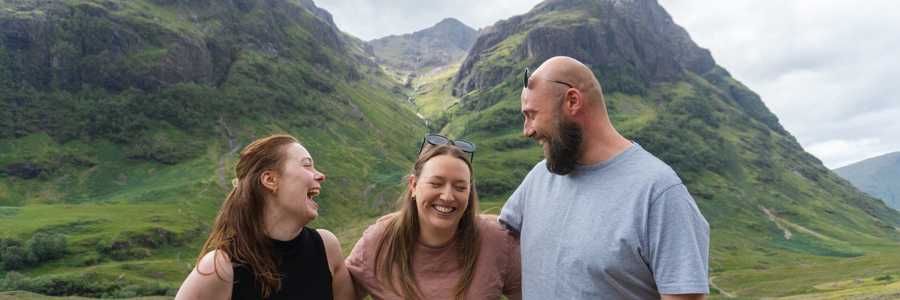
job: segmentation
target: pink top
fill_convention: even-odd
[[[481,216],[478,223],[481,245],[473,280],[465,295],[465,299],[500,299],[501,294],[518,299],[521,295],[521,266],[518,240],[499,224],[496,217]],[[424,294],[424,299],[453,299],[455,287],[463,271],[456,259],[457,253],[454,248],[455,241],[448,245],[438,248],[429,247],[422,244],[416,244],[412,268],[416,278],[419,291]],[[365,231],[345,261],[355,283],[363,289],[364,293],[372,295],[374,299],[405,299],[391,290],[374,271],[375,254],[385,231],[387,217],[383,217]]]

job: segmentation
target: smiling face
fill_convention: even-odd
[[[423,232],[438,230],[446,230],[455,231],[468,207],[471,190],[471,173],[466,163],[462,159],[446,154],[433,157],[424,164],[418,177],[410,176],[410,189],[415,198],[418,218]]]
[[[565,175],[575,169],[580,152],[583,135],[581,127],[563,115],[561,107],[565,94],[559,95],[559,86],[553,83],[533,79],[534,84],[529,84],[530,88],[523,89],[521,100],[521,110],[524,118],[523,129],[523,135],[539,142],[542,146],[548,170],[554,174]]]
[[[314,197],[318,196],[322,190],[320,185],[325,179],[325,175],[315,169],[313,159],[307,150],[301,145],[296,143],[284,146],[285,158],[280,173],[276,175],[277,183],[274,200],[270,203],[280,211],[308,222],[317,217],[319,205],[314,201]]]

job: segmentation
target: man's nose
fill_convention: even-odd
[[[535,131],[528,120],[525,120],[524,124],[523,125],[523,136],[526,137],[530,138],[531,137],[534,135]]]

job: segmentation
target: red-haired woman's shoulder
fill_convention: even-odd
[[[219,250],[213,250],[203,256],[196,267],[201,274],[217,274],[218,277],[226,282],[230,282],[233,278],[233,266],[229,256],[225,251]]]
[[[176,300],[189,299],[226,299],[230,296],[233,283],[233,266],[228,255],[224,251],[218,250],[214,250],[209,252],[202,257],[197,265],[184,281],[175,298]]]

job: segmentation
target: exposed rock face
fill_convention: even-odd
[[[316,42],[307,53],[315,61],[329,68],[330,62],[321,47],[343,52],[345,45],[342,34],[337,30],[329,13],[319,8],[310,0],[304,0],[298,5],[280,1],[249,0],[216,2],[198,1],[188,4],[162,0],[153,2],[159,5],[190,5],[191,16],[179,15],[177,20],[158,20],[158,16],[124,11],[123,3],[107,2],[101,6],[93,2],[73,3],[68,4],[60,1],[19,1],[5,4],[13,9],[0,10],[0,45],[10,57],[12,72],[21,80],[40,90],[52,88],[75,90],[86,84],[116,91],[132,88],[151,90],[186,82],[212,85],[222,80],[240,49],[260,50],[275,55],[294,49],[299,45],[287,44],[283,26],[283,22],[299,22]],[[250,16],[240,14],[255,8],[263,16]]]
[[[573,57],[600,71],[598,76],[603,76],[603,70],[611,70],[644,82],[657,82],[678,79],[688,70],[701,75],[715,67],[715,63],[708,50],[698,47],[683,28],[675,24],[662,7],[652,0],[619,1],[613,0],[592,1],[580,0],[551,0],[543,3],[527,14],[499,22],[484,30],[470,52],[455,80],[454,95],[462,96],[471,91],[494,86],[511,73],[522,71],[501,68],[499,72],[483,73],[475,71],[477,65],[509,36],[524,34],[523,40],[510,54],[509,61],[523,61],[532,66],[554,56],[563,55]],[[555,22],[554,18],[570,18],[563,22]]]
[[[336,27],[335,23],[334,23],[332,15],[327,11],[316,6],[312,0],[300,0],[300,5],[313,13],[318,17],[333,27]]]
[[[104,8],[85,3],[67,6],[52,2],[38,2],[32,11],[22,6],[19,12],[0,12],[0,35],[4,40],[3,44],[12,58],[14,72],[37,89],[56,87],[76,89],[85,84],[104,87],[113,90],[120,90],[130,87],[150,89],[182,82],[193,82],[206,83],[211,81],[213,71],[210,53],[204,39],[180,34],[147,24],[136,24],[131,20],[110,15],[110,8]],[[155,51],[144,51],[149,48]]]
[[[418,71],[425,71],[429,69],[450,64],[461,60],[477,38],[478,32],[456,19],[448,18],[429,28],[412,33],[398,36],[394,35],[370,41],[371,46],[380,63],[386,64],[396,69],[413,72]]]

